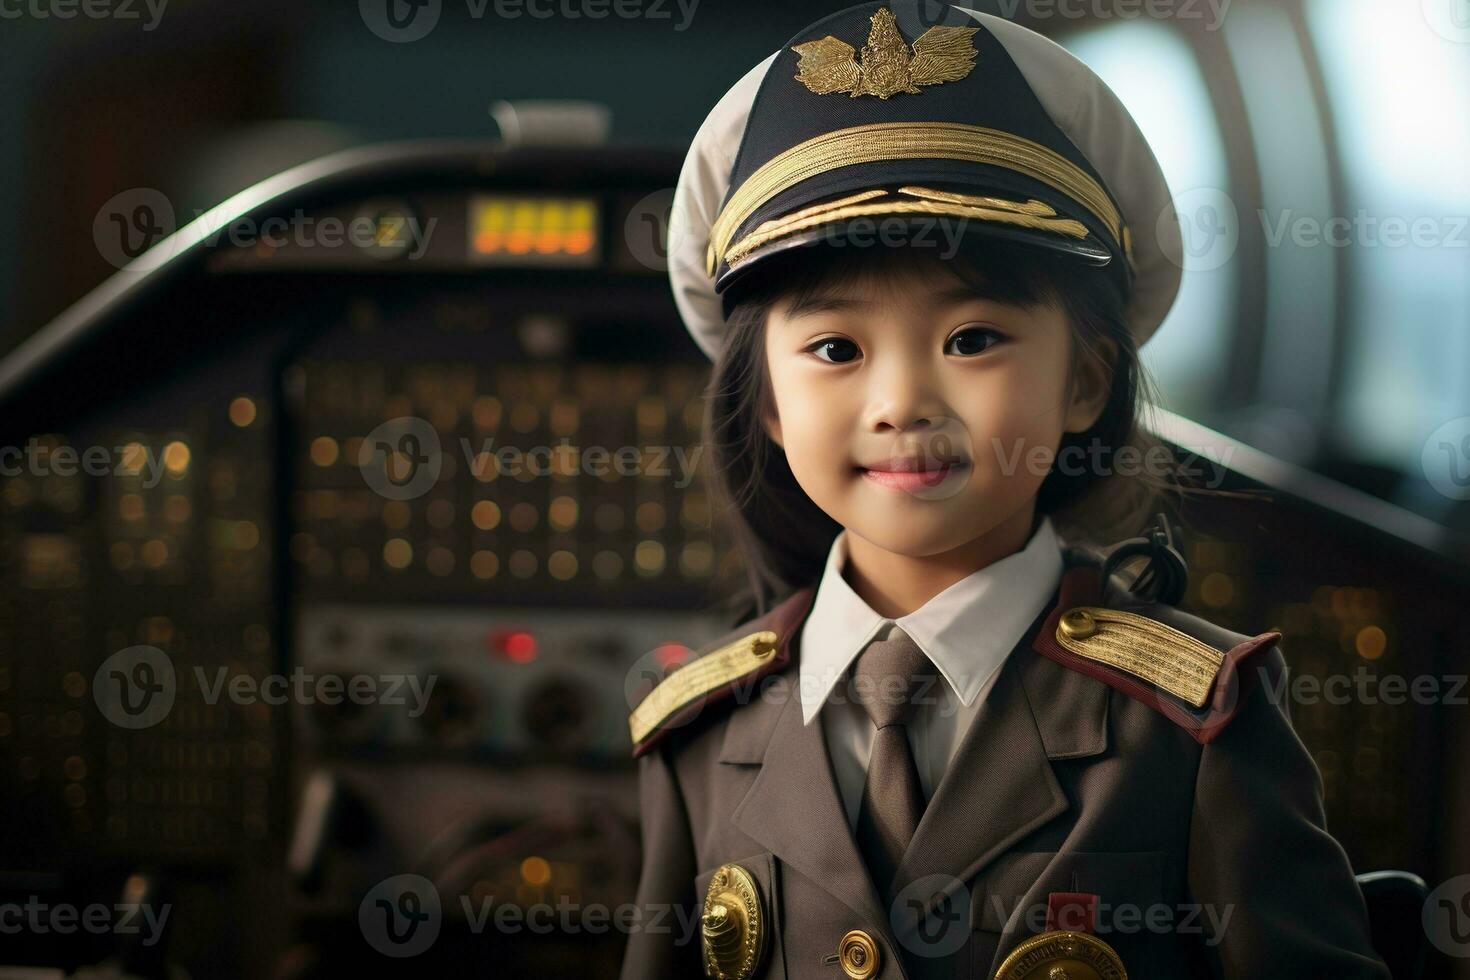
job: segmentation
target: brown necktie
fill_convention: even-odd
[[[855,837],[880,894],[886,897],[897,867],[912,837],[926,805],[916,764],[907,737],[907,724],[918,701],[932,696],[933,664],[908,635],[893,623],[863,651],[856,662],[850,688],[853,699],[865,709],[875,728]]]

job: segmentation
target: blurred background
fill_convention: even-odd
[[[740,617],[724,600],[740,575],[696,465],[706,363],[678,324],[664,265],[669,203],[683,151],[706,113],[733,82],[805,24],[846,4],[763,0],[500,1],[0,0],[0,726],[0,908],[37,909],[0,936],[0,976],[317,977],[369,969],[581,976],[616,973],[621,937],[570,912],[574,926],[499,931],[471,913],[502,902],[614,908],[632,900],[638,869],[638,815],[625,716],[648,682]],[[1426,976],[1470,976],[1470,865],[1465,601],[1470,592],[1470,10],[1465,0],[1011,0],[973,5],[1047,34],[1094,66],[1140,121],[1175,191],[1188,251],[1180,300],[1144,353],[1163,394],[1155,430],[1241,497],[1205,499],[1172,513],[1192,575],[1184,606],[1244,633],[1275,629],[1298,676],[1353,679],[1350,697],[1293,704],[1295,722],[1322,772],[1330,825],[1360,872],[1405,870],[1429,888],[1383,940],[1424,951]],[[112,926],[69,929],[51,913],[102,906]],[[509,466],[499,447],[546,449],[529,467]],[[433,926],[399,933],[390,910]],[[1393,677],[1425,694],[1390,694]]]

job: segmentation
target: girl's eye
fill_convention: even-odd
[[[841,338],[828,338],[817,342],[806,349],[821,359],[833,363],[847,363],[857,358],[860,352],[856,345],[849,340]]]
[[[1002,335],[992,329],[980,327],[971,327],[963,329],[952,336],[946,345],[945,352],[965,356],[973,356],[983,353],[1004,339]]]

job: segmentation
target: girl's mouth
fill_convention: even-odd
[[[857,466],[858,472],[866,479],[883,487],[912,494],[933,489],[955,473],[967,468],[968,464],[965,460],[941,464],[932,463],[925,464],[930,468],[893,468],[873,469]]]

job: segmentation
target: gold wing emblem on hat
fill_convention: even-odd
[[[829,94],[837,92],[849,92],[856,96],[861,86],[861,69],[855,57],[855,49],[850,45],[829,35],[821,39],[797,45],[793,48],[800,56],[798,67],[800,74],[794,77],[816,94]]]
[[[905,42],[891,10],[882,7],[872,15],[870,33],[859,58],[851,45],[831,35],[792,47],[799,55],[797,80],[818,95],[846,92],[852,97],[871,94],[885,100],[896,93],[920,94],[919,85],[934,85],[965,78],[972,70],[977,53],[972,39],[978,28],[932,26],[910,46]]]

